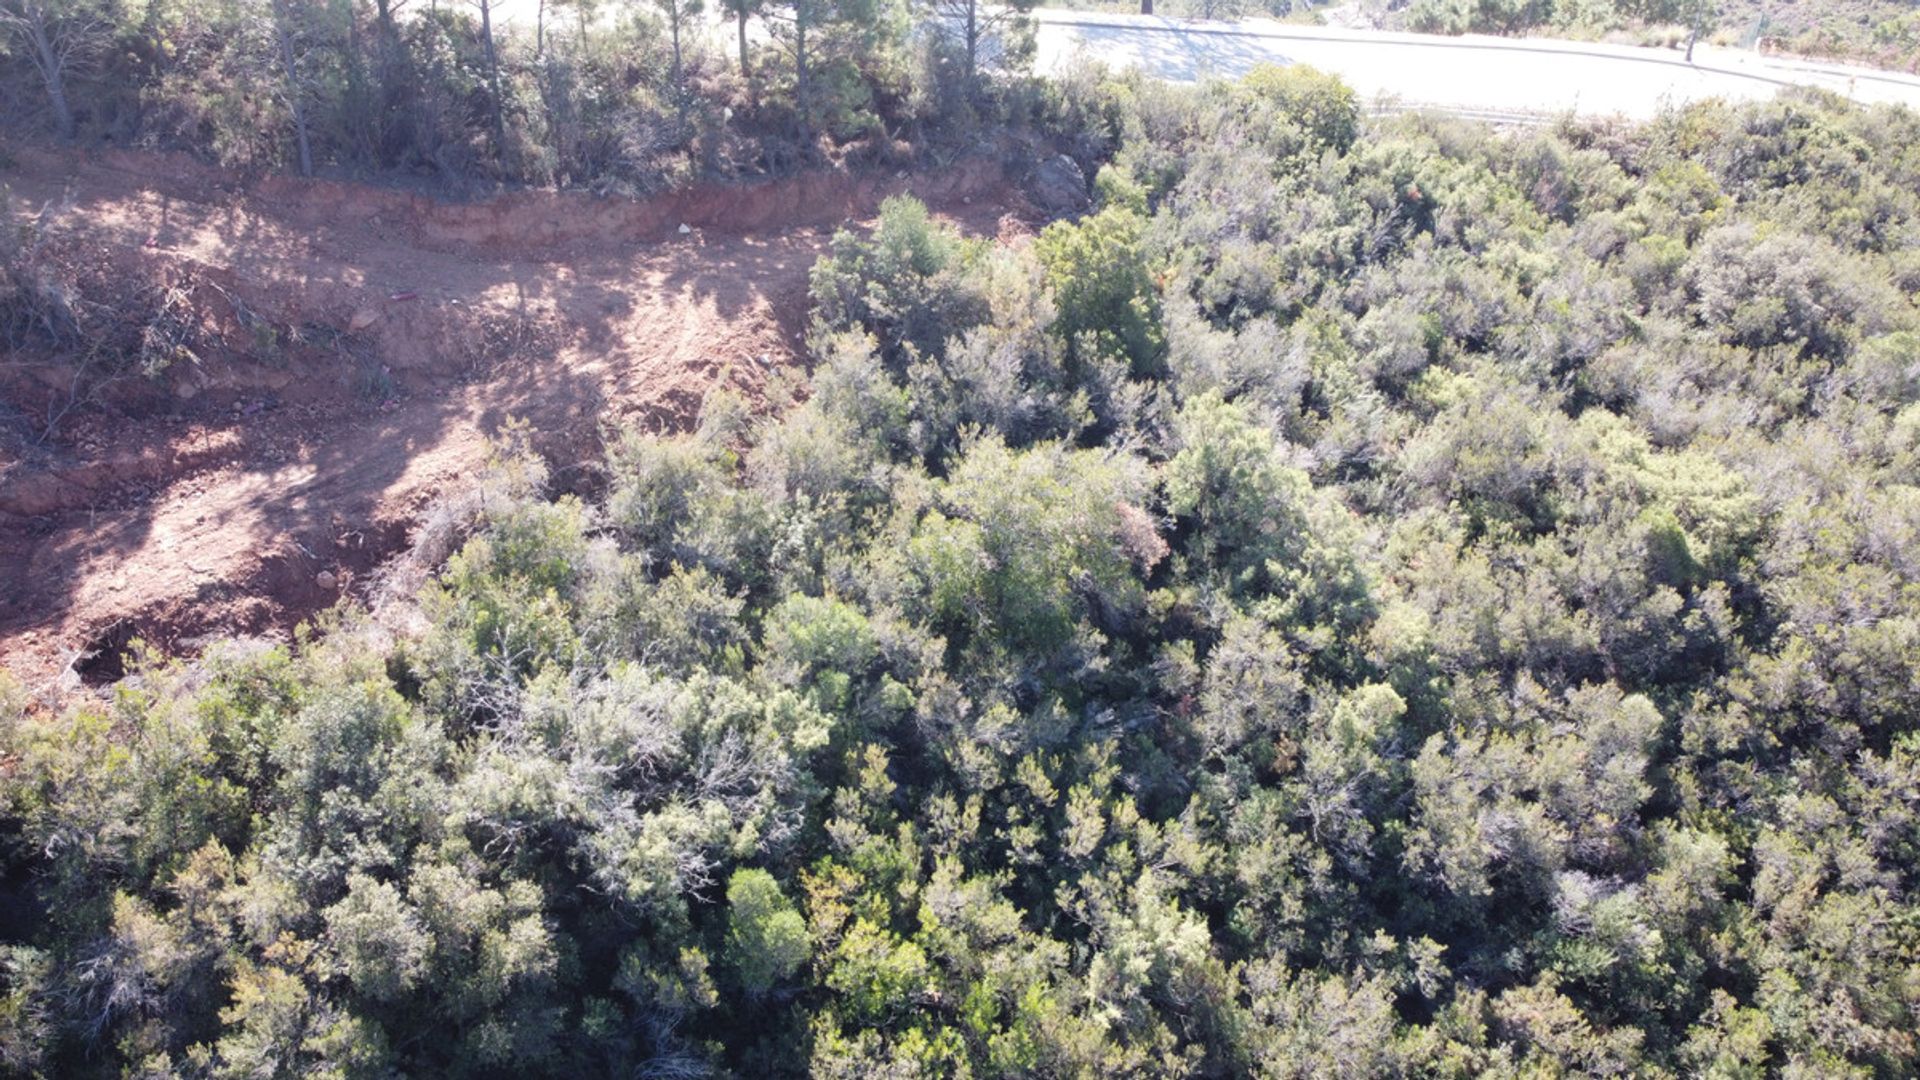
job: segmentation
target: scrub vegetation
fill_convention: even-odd
[[[927,13],[903,0],[727,0],[715,9],[690,0],[0,0],[0,118],[37,125],[65,140],[188,151],[227,166],[411,179],[447,190],[481,190],[496,183],[544,185],[623,193],[653,192],[704,177],[785,173],[820,163],[896,164],[971,148],[983,128],[1029,116],[1042,98],[1033,80],[1007,78],[1032,51],[1031,0],[989,7],[978,0],[938,0]],[[731,31],[717,32],[714,17],[725,16]]]
[[[1293,68],[1187,90],[1081,72],[1058,87],[1057,115],[1097,167],[1094,208],[1013,245],[966,238],[908,199],[889,201],[873,231],[840,235],[810,276],[812,377],[800,404],[764,411],[715,393],[693,434],[617,432],[592,497],[556,494],[523,429],[504,432],[443,567],[399,612],[341,608],[287,646],[221,644],[191,663],[148,656],[102,701],[53,710],[0,694],[0,1069],[60,1076],[918,1076],[1905,1077],[1920,1059],[1920,117],[1792,93],[1764,106],[1702,106],[1643,125],[1504,133],[1419,115],[1368,122],[1339,83]]]

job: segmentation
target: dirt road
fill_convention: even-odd
[[[0,516],[0,663],[33,688],[115,673],[117,647],[136,634],[177,650],[210,633],[275,632],[359,589],[377,564],[403,545],[421,509],[440,491],[485,461],[489,438],[509,416],[528,419],[560,466],[594,460],[603,422],[683,425],[715,386],[757,396],[772,372],[798,358],[807,271],[837,225],[869,214],[882,195],[910,187],[978,230],[997,227],[1000,167],[985,161],[911,180],[826,174],[639,202],[537,192],[455,206],[388,189],[272,178],[249,182],[177,159],[127,154],[90,158],[31,151],[0,175],[22,215],[55,205],[52,254],[98,279],[184,295],[200,358],[177,362],[130,399],[107,395],[37,442],[59,367],[15,357],[1,365]]]

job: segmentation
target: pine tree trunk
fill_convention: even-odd
[[[277,5],[275,30],[279,48],[290,109],[295,126],[301,175],[308,177],[314,175],[306,111],[297,72],[290,28],[286,21],[288,16],[284,5]]]
[[[978,8],[980,0],[968,0],[966,8],[966,25],[965,29],[966,43],[966,77],[969,93],[974,88],[977,72],[977,56],[980,32],[978,25]]]
[[[668,11],[672,51],[672,63],[671,80],[676,96],[682,96],[681,91],[683,79],[683,62],[681,34],[681,13],[678,0],[674,0]]]
[[[737,25],[740,69],[743,79],[749,79],[751,75],[749,60],[748,37],[747,33],[748,11],[743,7],[737,13]]]
[[[806,19],[803,6],[797,6],[795,23],[796,31],[796,103],[798,110],[802,153],[806,154],[812,139],[810,100],[810,84],[806,46]]]
[[[681,0],[672,0],[668,7],[668,12],[672,51],[671,87],[674,99],[676,116],[680,129],[680,137],[684,137],[688,108],[688,95],[685,89],[682,44],[682,19]]]
[[[485,58],[487,63],[492,97],[492,117],[496,153],[504,158],[505,150],[503,100],[496,46],[491,24],[491,12],[492,0],[480,0],[479,6]]]
[[[64,88],[64,60],[49,35],[44,11],[35,10],[30,13],[30,32],[36,53],[35,62],[43,77],[54,119],[58,137],[63,141],[72,141],[76,134],[76,124]]]
[[[748,105],[757,110],[758,103],[757,90],[753,81],[749,60],[748,29],[749,10],[744,1],[736,11],[740,72],[748,94]]]

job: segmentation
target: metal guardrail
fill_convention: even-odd
[[[1530,111],[1442,105],[1431,103],[1395,102],[1391,103],[1377,103],[1366,106],[1364,111],[1370,116],[1383,117],[1428,112],[1444,114],[1453,118],[1482,122],[1497,127],[1518,127],[1537,128],[1550,126],[1560,120],[1560,115]]]

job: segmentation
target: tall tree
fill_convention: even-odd
[[[106,41],[113,23],[113,7],[105,0],[0,0],[0,32],[17,40],[44,84],[57,133],[62,140],[74,139],[77,124],[67,93],[67,79]]]
[[[761,14],[763,7],[763,0],[720,0],[721,8],[735,20],[737,34],[739,66],[743,80],[750,80],[751,76],[749,57],[748,26],[750,19]]]
[[[653,0],[666,17],[672,50],[671,83],[675,97],[677,109],[684,115],[686,99],[684,53],[684,35],[687,23],[696,18],[704,11],[704,0]]]
[[[1689,29],[1689,35],[1686,53],[1686,59],[1689,64],[1693,61],[1694,48],[1701,33],[1716,15],[1717,11],[1714,0],[1681,0],[1679,7]]]
[[[497,0],[470,0],[479,13],[483,51],[487,69],[492,110],[491,119],[496,154],[505,154],[504,113],[504,94],[492,17]]]
[[[794,65],[795,81],[794,85],[795,107],[801,141],[807,143],[812,136],[813,105],[812,82],[814,57],[809,49],[816,46],[821,25],[831,19],[834,0],[787,0],[782,4],[768,7],[764,13],[774,37],[790,54]]]
[[[376,20],[378,27],[383,35],[397,35],[395,16],[399,8],[405,5],[406,0],[375,0]]]
[[[308,105],[309,84],[303,74],[300,61],[308,27],[304,25],[313,10],[293,0],[272,0],[271,10],[275,52],[283,80],[283,90],[295,130],[301,175],[309,177],[313,176],[313,166]]]
[[[1007,67],[1022,64],[1031,56],[1033,45],[1033,24],[1031,16],[1036,0],[1009,0],[1005,3],[993,3],[986,0],[930,0],[930,14],[937,32],[958,44],[964,58],[964,73],[970,88],[978,87],[982,66]]]
[[[903,7],[889,0],[781,0],[762,9],[773,38],[791,57],[795,77],[794,88],[797,123],[802,143],[810,143],[822,117],[823,104],[820,92],[819,73],[833,61],[850,58],[858,67],[868,64],[879,53],[897,43],[904,32]]]
[[[557,5],[570,5],[574,10],[580,42],[584,43],[587,38],[590,26],[598,16],[601,0],[552,0]]]
[[[408,128],[405,118],[417,108],[416,96],[412,91],[415,80],[411,54],[402,39],[396,16],[408,0],[375,0],[374,78],[377,94],[370,134],[375,147],[375,159],[386,164],[393,151],[396,136]]]

